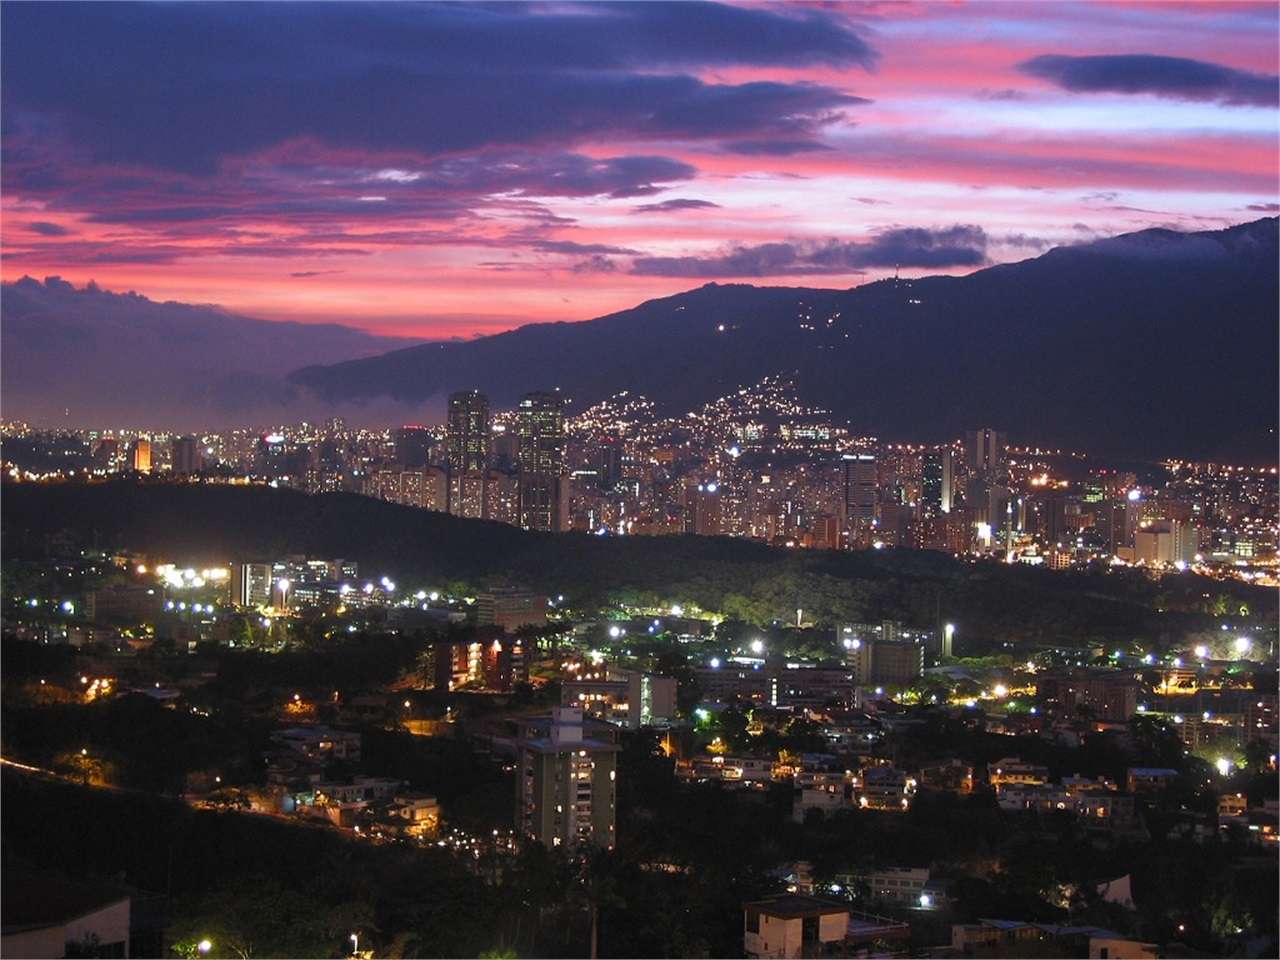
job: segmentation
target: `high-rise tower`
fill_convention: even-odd
[[[535,392],[526,395],[520,402],[517,413],[520,525],[526,529],[549,531],[561,531],[566,527],[564,489],[561,480],[564,464],[564,416],[562,399],[555,393]]]
[[[477,390],[455,392],[450,395],[446,435],[448,477],[447,496],[449,512],[455,515],[476,518],[483,517],[487,488],[490,435],[490,416],[488,398]]]
[[[455,392],[449,396],[448,418],[446,430],[447,459],[450,472],[454,474],[487,470],[490,428],[489,399],[477,390]]]

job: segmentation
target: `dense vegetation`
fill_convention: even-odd
[[[310,495],[268,487],[118,482],[90,484],[6,485],[2,502],[3,532],[9,558],[87,547],[133,550],[176,561],[194,563],[277,558],[291,553],[356,559],[368,575],[390,574],[402,583],[470,588],[505,580],[564,596],[584,611],[610,601],[650,606],[679,601],[749,622],[792,621],[798,608],[814,623],[895,618],[925,626],[943,619],[961,623],[964,637],[980,646],[984,639],[1078,643],[1179,641],[1227,616],[1274,623],[1277,599],[1273,591],[1183,574],[1156,581],[1137,571],[1063,572],[964,560],[926,551],[897,550],[842,552],[780,550],[752,542],[706,537],[605,537],[530,533],[497,523],[461,519],[348,494]]]

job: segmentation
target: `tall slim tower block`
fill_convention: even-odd
[[[517,412],[520,526],[526,529],[546,531],[560,531],[565,529],[564,490],[560,479],[563,472],[565,440],[563,402],[556,393],[535,392],[526,395],[520,402]]]

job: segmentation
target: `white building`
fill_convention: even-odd
[[[798,958],[804,956],[818,956],[826,945],[844,941],[848,935],[849,913],[847,905],[801,895],[788,895],[744,904],[744,953],[751,958]]]

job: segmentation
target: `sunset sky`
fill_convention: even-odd
[[[52,276],[276,319],[339,321],[389,335],[465,338],[534,321],[584,319],[710,281],[847,287],[890,274],[955,273],[1036,255],[1051,246],[1155,225],[1209,230],[1277,213],[1277,9],[1276,4],[965,4],[910,2],[781,6],[664,5],[105,5],[5,4],[3,8],[3,279]]]

